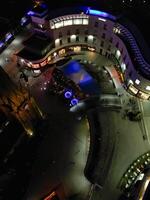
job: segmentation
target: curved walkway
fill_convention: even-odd
[[[135,39],[129,30],[122,25],[121,24],[117,24],[116,27],[117,28],[120,30],[120,34],[117,34],[117,36],[121,38],[124,42],[125,40],[125,44],[127,44],[127,48],[130,53],[130,54],[132,57],[133,58],[132,61],[133,62],[135,67],[136,67],[138,71],[139,70],[144,77],[149,78],[150,76],[150,67],[149,63],[147,63],[143,57],[138,45]],[[135,66],[139,65],[138,66],[138,67]]]

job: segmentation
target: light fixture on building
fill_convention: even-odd
[[[128,84],[132,84],[133,85],[134,84],[132,80],[130,78],[128,81]]]
[[[57,47],[60,43],[60,39],[58,38],[56,39],[55,40],[55,44]]]
[[[150,86],[146,86],[146,90],[150,91]]]
[[[124,63],[122,63],[121,66],[122,71],[124,72],[126,69],[126,64]]]
[[[92,35],[88,35],[88,40],[93,40],[94,36]]]
[[[72,35],[70,36],[71,40],[75,40],[76,39],[76,35]]]
[[[116,57],[119,58],[121,54],[120,50],[117,50],[116,53]]]
[[[24,59],[19,60],[22,62],[20,63],[24,63],[25,62]]]
[[[136,79],[135,82],[138,86],[140,84],[140,80],[138,79]]]
[[[99,17],[98,20],[105,22],[106,22],[106,19],[102,18]]]
[[[54,57],[58,55],[57,54],[55,51],[53,54]]]

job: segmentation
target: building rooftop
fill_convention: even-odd
[[[30,60],[37,60],[43,58],[52,47],[52,43],[53,44],[51,39],[46,37],[41,36],[36,34],[33,35],[28,39],[23,42],[23,43],[25,46],[17,55],[25,59]]]

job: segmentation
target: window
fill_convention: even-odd
[[[76,36],[76,42],[79,42],[79,36]]]
[[[62,27],[63,27],[63,21],[59,22],[58,21],[55,25],[55,27],[56,29]]]
[[[111,45],[108,46],[108,51],[112,50],[111,49]]]
[[[96,21],[94,25],[94,27],[98,27],[98,22]]]
[[[93,43],[96,43],[96,38],[94,36]]]
[[[74,23],[75,25],[79,25],[82,24],[82,19],[74,19]]]
[[[76,35],[80,34],[79,29],[76,29]]]
[[[87,38],[88,40],[87,36],[86,36],[84,41],[87,42]]]
[[[65,20],[64,22],[64,26],[68,26],[73,24],[72,21],[72,19],[68,19],[70,20]]]
[[[119,42],[116,43],[116,48],[120,47],[119,46]]]
[[[121,54],[123,54],[123,47],[121,50]]]
[[[63,37],[62,36],[62,32],[59,32],[59,38]]]
[[[88,30],[85,30],[85,35],[88,35]]]
[[[69,44],[70,42],[70,37],[67,38],[68,42]]]
[[[102,35],[103,40],[104,39],[105,39],[106,34],[104,32]]]
[[[119,59],[121,55],[121,53],[119,49],[118,51],[117,49],[116,54],[117,59]]]
[[[83,25],[88,25],[89,21],[88,19],[83,19]]]
[[[101,47],[105,46],[104,45],[104,41],[101,41]]]
[[[113,41],[113,37],[111,37],[109,41],[112,43]]]
[[[67,33],[67,35],[70,35],[70,30],[68,30]]]
[[[138,86],[140,84],[140,80],[138,79],[136,79],[135,82]]]
[[[124,62],[125,61],[127,56],[125,55],[123,58]]]
[[[104,28],[103,26],[104,30],[107,30],[107,24],[104,24]]]

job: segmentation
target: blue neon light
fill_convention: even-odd
[[[99,16],[106,18],[111,18],[109,19],[115,20],[116,18],[117,17],[113,16],[112,15],[102,11],[92,9],[88,8],[86,12],[87,14]]]
[[[35,14],[33,11],[29,11],[28,10],[27,15],[31,16]]]
[[[106,13],[98,10],[95,10],[89,9],[89,14],[94,15],[96,15],[104,17],[108,17],[110,15]]]
[[[72,94],[72,92],[70,91],[66,91],[64,95],[66,99],[67,97],[67,99],[71,98]]]
[[[71,100],[71,103],[73,106],[78,104],[79,100],[78,102],[78,99],[75,98]]]

